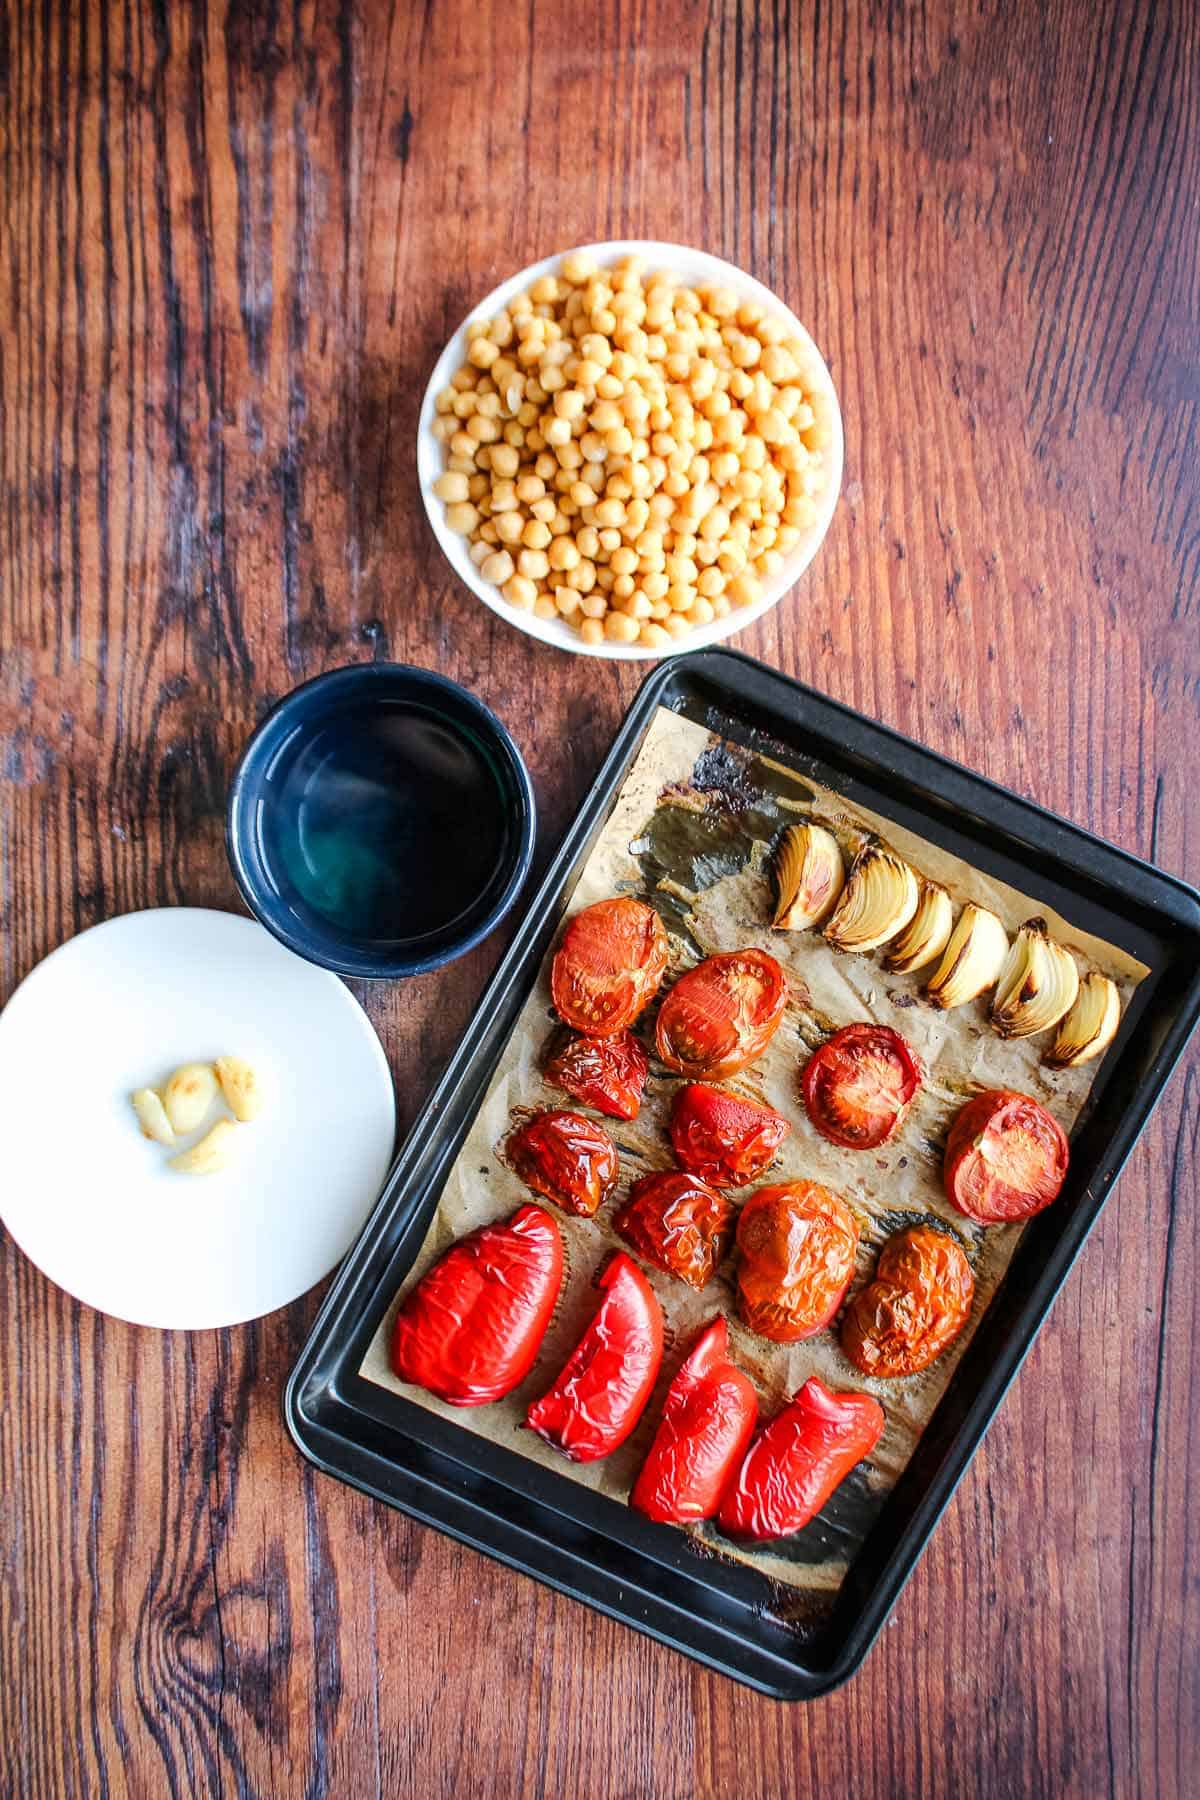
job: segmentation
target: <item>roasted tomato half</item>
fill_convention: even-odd
[[[724,1491],[743,1457],[757,1421],[757,1398],[749,1378],[729,1360],[727,1322],[719,1315],[703,1330],[670,1385],[656,1435],[630,1496],[630,1505],[652,1519],[676,1524],[713,1517],[717,1511]]]
[[[969,1101],[958,1113],[948,1135],[944,1166],[944,1183],[949,1200],[966,1216],[984,1224],[1022,1220],[1042,1210],[1058,1196],[1067,1172],[1069,1153],[1066,1136],[1052,1115],[1032,1098],[1010,1090],[990,1090]]]
[[[789,1122],[775,1111],[709,1085],[693,1083],[680,1090],[673,1108],[670,1126],[672,1144],[679,1163],[711,1185],[721,1187],[745,1185],[765,1172],[791,1128]]]
[[[828,1324],[835,1315],[853,1275],[859,1228],[852,1212],[840,1197],[814,1182],[800,1181],[757,1189],[746,1202],[739,1217],[736,1239],[741,1258],[738,1274],[738,1305],[741,1318],[750,1329],[775,1342],[788,1343],[808,1338]]]
[[[975,1281],[963,1249],[949,1233],[932,1225],[919,1225],[897,1232],[882,1249],[873,1279],[852,1298],[841,1326],[841,1344],[849,1360],[866,1375],[888,1378],[911,1375],[930,1365],[958,1335],[970,1314]]]
[[[884,1411],[870,1395],[830,1391],[818,1377],[811,1377],[783,1410],[757,1434],[719,1509],[719,1527],[728,1537],[768,1540],[800,1530],[816,1516],[851,1470],[876,1447],[885,1425]]]
[[[762,1053],[782,1020],[788,994],[786,976],[776,959],[760,949],[749,949],[710,956],[675,982],[662,1005],[656,1025],[656,1052],[665,1065],[680,1074],[697,1078],[721,1079],[742,1069]]]
[[[649,1064],[647,1053],[630,1033],[623,1032],[608,1038],[575,1036],[552,1058],[545,1071],[547,1083],[562,1089],[579,1101],[613,1117],[631,1121],[637,1117]]]
[[[629,896],[598,901],[571,918],[553,962],[551,977],[552,998],[559,1014],[573,1029],[593,1036],[608,1036],[627,1030],[657,991],[668,959],[668,937],[658,914],[647,903]]]
[[[619,1162],[617,1149],[604,1127],[574,1111],[541,1111],[519,1126],[508,1138],[505,1148],[507,1161],[522,1181],[535,1192],[543,1195],[569,1213],[580,1216],[593,1216],[612,1190],[617,1178]]]
[[[627,1202],[614,1219],[615,1229],[641,1257],[699,1290],[706,1286],[733,1241],[734,1206],[728,1198],[694,1175],[679,1171],[668,1171],[645,1176],[632,1185]]]
[[[922,1071],[919,1061],[899,1033],[885,1026],[857,1022],[834,1032],[814,1054],[805,1068],[802,1085],[805,1105],[813,1125],[827,1140],[850,1149],[872,1149],[889,1139],[921,1083]]]

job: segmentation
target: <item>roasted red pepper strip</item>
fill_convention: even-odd
[[[633,1430],[649,1398],[664,1351],[662,1310],[644,1275],[626,1254],[618,1251],[599,1274],[596,1284],[605,1295],[595,1316],[548,1392],[528,1409],[526,1424],[575,1462],[591,1461],[607,1455],[622,1443]]]
[[[679,1164],[715,1187],[740,1186],[754,1180],[767,1169],[791,1128],[789,1122],[774,1110],[707,1084],[691,1083],[681,1089],[674,1104],[670,1125],[671,1141]]]
[[[794,1399],[759,1432],[721,1506],[719,1525],[727,1537],[783,1537],[809,1524],[857,1463],[870,1454],[883,1432],[883,1407],[867,1393],[831,1393],[817,1375],[811,1375]]]
[[[391,1346],[391,1367],[402,1380],[423,1387],[457,1406],[483,1405],[505,1396],[521,1382],[533,1364],[557,1300],[563,1272],[563,1246],[558,1226],[548,1212],[527,1203],[506,1220],[482,1227],[460,1240],[427,1272],[403,1302],[395,1322]]]
[[[545,1071],[547,1083],[562,1089],[579,1101],[609,1116],[626,1120],[636,1119],[649,1066],[649,1058],[639,1042],[628,1031],[612,1037],[575,1036],[552,1058]]]
[[[725,1318],[718,1316],[701,1334],[670,1385],[658,1430],[629,1499],[632,1506],[653,1520],[676,1524],[714,1517],[733,1471],[740,1465],[758,1418],[755,1391],[748,1377],[727,1359],[728,1333]]]
[[[720,1507],[719,1529],[730,1537],[766,1540],[799,1531],[815,1517],[850,1471],[876,1446],[884,1428],[885,1416],[877,1401],[863,1393],[832,1393],[816,1376],[810,1377],[788,1405],[758,1433]]]

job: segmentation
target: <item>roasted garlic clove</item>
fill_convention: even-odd
[[[256,1118],[262,1110],[263,1098],[261,1086],[254,1068],[242,1058],[235,1056],[223,1056],[216,1059],[214,1067],[226,1102],[238,1122],[249,1122]]]
[[[867,952],[890,940],[909,923],[917,909],[919,893],[916,875],[910,866],[879,840],[869,839],[853,861],[842,892],[822,935],[836,948],[848,951]]]
[[[798,931],[820,924],[830,912],[843,888],[845,876],[841,851],[834,836],[822,826],[798,823],[784,831],[775,855],[776,908],[772,923],[775,928]]]
[[[909,923],[894,942],[885,960],[889,968],[901,973],[915,972],[941,955],[949,939],[953,925],[953,910],[948,892],[940,884],[926,879],[921,882],[917,909]]]
[[[1009,1039],[1031,1036],[1057,1023],[1071,1009],[1079,990],[1078,968],[1069,952],[1050,938],[1044,920],[1034,917],[1021,926],[1002,965],[990,1011],[991,1023],[998,1034]]]
[[[217,1079],[210,1064],[197,1062],[181,1066],[171,1075],[162,1091],[162,1103],[171,1126],[178,1135],[186,1135],[200,1125],[216,1097]]]
[[[996,983],[1008,949],[1007,935],[1000,919],[989,910],[968,902],[964,907],[946,945],[941,961],[926,985],[926,991],[932,1004],[947,1011],[977,997]]]
[[[1097,972],[1088,972],[1080,982],[1076,999],[1060,1025],[1053,1044],[1043,1059],[1049,1066],[1060,1068],[1075,1067],[1102,1054],[1114,1038],[1120,1018],[1121,1004],[1118,989],[1110,978]]]
[[[189,1149],[169,1159],[169,1166],[178,1172],[199,1175],[211,1174],[222,1170],[227,1164],[238,1128],[232,1120],[225,1118],[217,1121],[205,1135]]]
[[[131,1094],[131,1102],[138,1120],[142,1133],[146,1138],[164,1145],[172,1145],[175,1141],[175,1135],[163,1105],[161,1096],[152,1088],[140,1088]]]

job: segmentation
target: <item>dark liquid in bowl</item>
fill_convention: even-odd
[[[272,774],[273,802],[264,814],[264,850],[287,901],[366,944],[381,945],[417,941],[449,928],[475,905],[500,875],[508,845],[509,817],[499,773],[482,745],[459,726],[417,706],[376,706],[334,714],[290,754],[286,747]]]

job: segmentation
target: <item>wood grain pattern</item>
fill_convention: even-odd
[[[796,593],[738,644],[1194,881],[1200,878],[1200,474],[1200,13],[1186,2],[877,5],[612,0],[593,6],[234,4],[8,2],[0,20],[0,999],[48,949],[95,920],[144,904],[235,904],[220,837],[231,760],[265,704],[303,677],[342,661],[387,655],[445,669],[500,710],[528,755],[540,799],[544,859],[576,805],[636,685],[638,672],[533,649],[456,588],[423,522],[412,466],[416,404],[435,351],[478,293],[553,247],[609,235],[695,242],[745,266],[785,295],[829,355],[847,422],[845,492],[824,551]],[[189,1338],[134,1331],[75,1306],[0,1240],[0,1792],[17,1796],[640,1795],[1176,1795],[1192,1790],[1200,1735],[1200,1550],[1188,1525],[1200,1472],[1196,1175],[1200,1160],[1200,1064],[1194,1051],[1175,1080],[989,1438],[865,1669],[845,1690],[807,1708],[774,1706],[313,1474],[280,1425],[280,1392],[318,1297],[242,1330]],[[392,1059],[405,1119],[452,1048],[501,946],[495,941],[440,975],[364,996]]]

